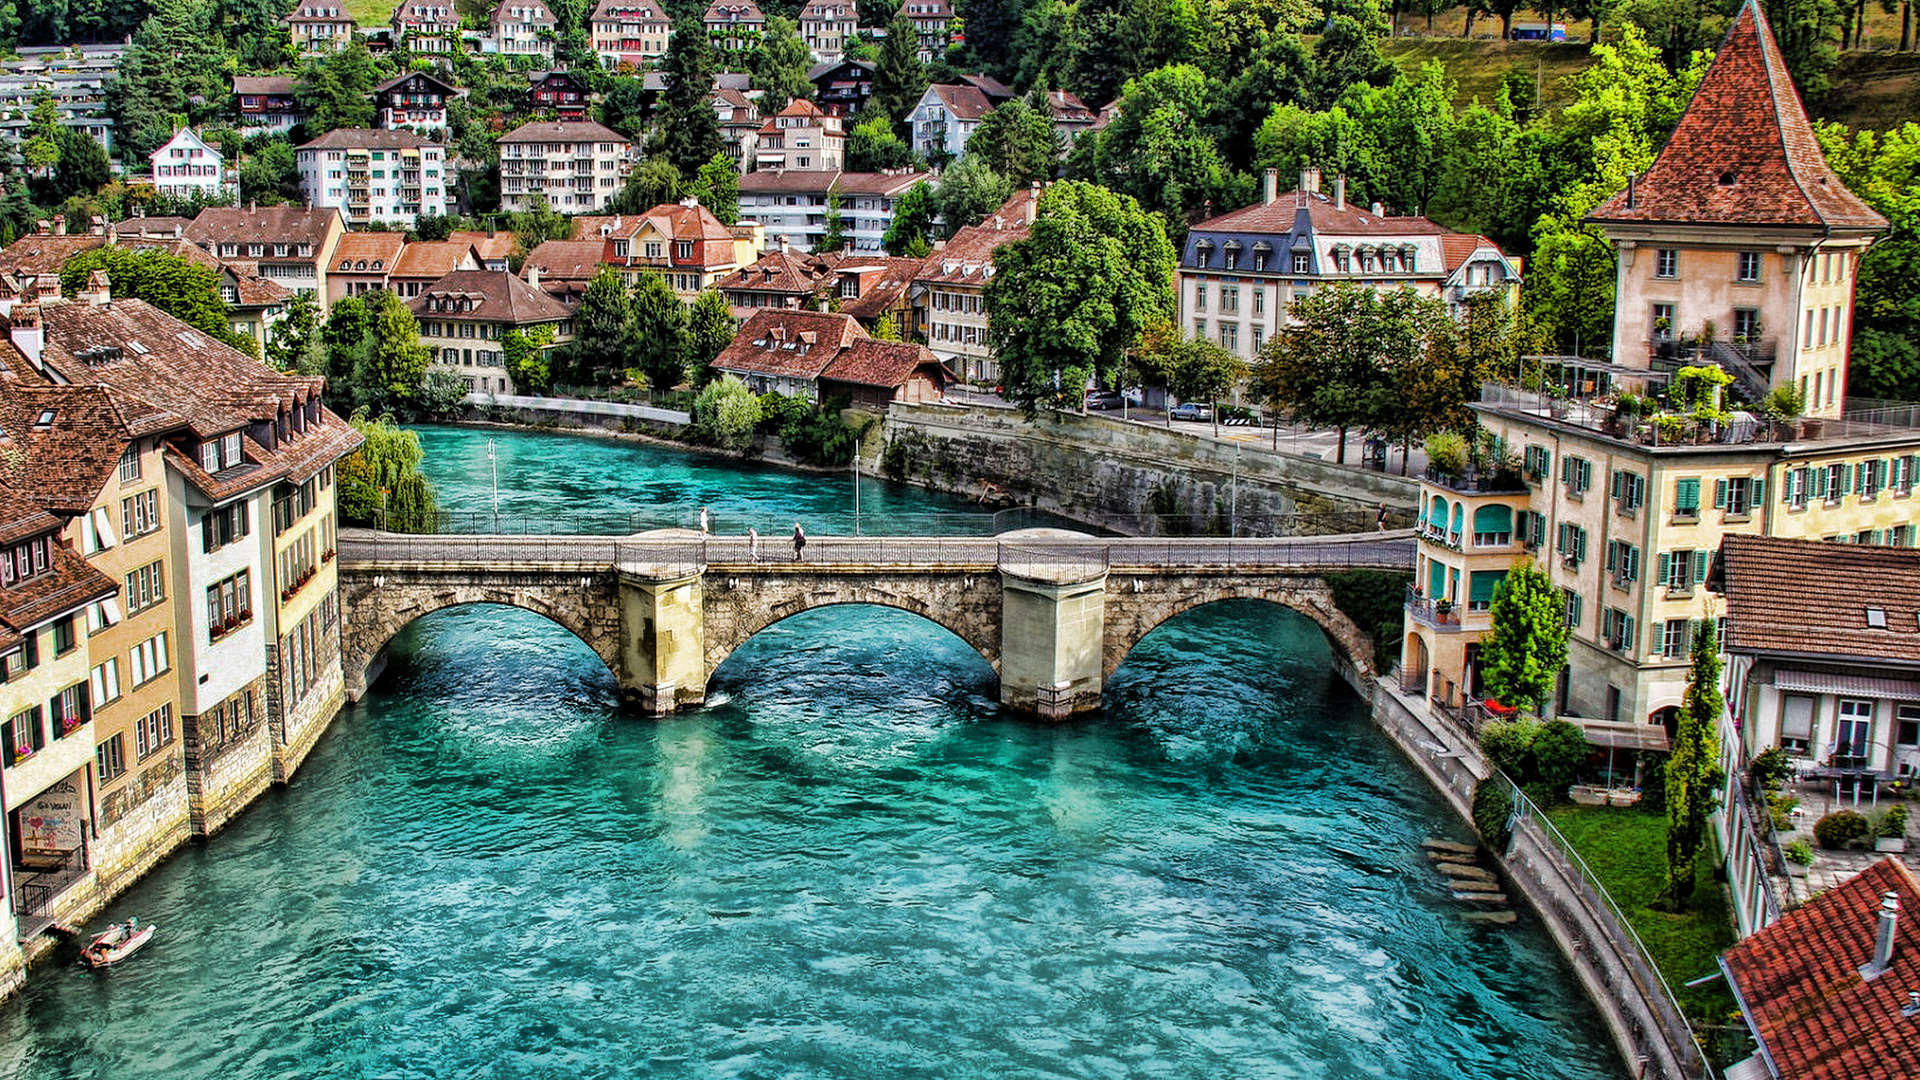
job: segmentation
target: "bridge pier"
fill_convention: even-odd
[[[1101,706],[1107,575],[1103,572],[1089,580],[1064,583],[1034,580],[1002,570],[1002,658],[999,701],[1007,707],[1055,720]]]
[[[654,572],[624,567],[619,572],[619,607],[623,632],[618,676],[624,706],[653,716],[669,713],[681,706],[703,703],[706,679],[704,607],[701,568]]]

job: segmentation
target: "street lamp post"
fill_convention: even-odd
[[[487,439],[491,476],[493,530],[497,534],[499,530],[497,460],[494,436]]]
[[[856,537],[861,536],[860,472],[857,452],[851,464],[854,494],[855,528]]]

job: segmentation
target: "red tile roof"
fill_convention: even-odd
[[[1731,534],[1723,537],[1717,574],[1728,603],[1728,646],[1731,651],[1776,653],[1878,662],[1920,663],[1920,550]],[[1869,628],[1865,611],[1875,606],[1884,613],[1886,628]]]
[[[1920,1056],[1920,1019],[1902,1015],[1910,991],[1920,989],[1920,884],[1898,858],[1888,857],[1728,949],[1722,960],[1749,1021],[1783,1080],[1910,1080]],[[1868,981],[1859,970],[1873,959],[1878,913],[1885,893],[1898,896],[1900,911],[1891,963],[1885,972]]]
[[[423,241],[406,245],[394,265],[392,276],[413,279],[437,280],[449,273],[465,268],[469,262],[474,269],[480,267],[482,262],[472,244],[452,241]]]
[[[994,107],[986,94],[976,86],[968,85],[934,84],[930,88],[954,118],[962,120],[978,120]]]
[[[331,273],[379,273],[384,275],[393,271],[405,246],[404,233],[380,232],[354,232],[343,235],[336,247],[330,269]],[[355,269],[363,259],[367,264],[364,269]]]
[[[1848,190],[1829,168],[1786,69],[1776,39],[1757,0],[1746,0],[1670,138],[1646,173],[1593,211],[1588,219],[1597,222],[1662,222],[1721,225],[1773,225],[1884,230],[1888,222]]]
[[[960,230],[939,249],[928,255],[914,281],[984,286],[993,254],[1000,246],[1026,239],[1030,226],[1026,215],[1035,198],[1033,188],[1020,189],[997,211],[979,223]]]
[[[925,345],[880,341],[868,338],[855,341],[830,361],[817,377],[822,380],[889,389],[894,389],[904,384],[924,365],[934,369],[929,373],[939,385],[952,380],[952,373],[944,368]]]
[[[598,273],[602,264],[610,259],[610,243],[598,238],[589,240],[546,240],[527,255],[524,265],[538,268],[542,276],[543,285],[548,281],[564,282],[568,281],[583,282],[591,281]]]
[[[817,378],[842,349],[868,336],[851,315],[761,308],[748,320],[712,364],[716,370],[809,380]]]
[[[548,294],[507,271],[456,270],[426,287],[421,294],[407,302],[410,309],[418,317],[498,321],[517,326],[562,320],[570,316],[569,310]],[[434,306],[463,299],[471,301],[470,309],[464,311]]]
[[[471,243],[483,261],[496,261],[509,258],[513,251],[517,238],[514,232],[502,230],[454,230],[448,236],[449,241]]]
[[[51,235],[31,234],[17,240],[0,252],[0,271],[18,276],[22,274],[49,275],[57,278],[64,264],[74,256],[104,245],[106,237],[87,235]]]
[[[332,222],[341,216],[337,209],[313,209],[290,205],[265,207],[208,207],[202,210],[187,230],[188,237],[200,243],[220,242],[309,243],[313,245],[315,259],[320,256]]]
[[[292,76],[235,76],[233,80],[234,93],[240,95],[293,96],[296,78]]]
[[[1272,204],[1257,204],[1204,220],[1192,226],[1193,231],[1236,231],[1246,233],[1271,232],[1284,233],[1292,230],[1299,212],[1305,208],[1316,233],[1323,235],[1448,235],[1450,230],[1422,216],[1397,216],[1376,214],[1368,207],[1349,202],[1343,206],[1337,205],[1333,197],[1323,192],[1305,192],[1298,189],[1290,193],[1282,193]]]

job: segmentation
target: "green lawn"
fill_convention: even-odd
[[[1715,858],[1711,851],[1703,852],[1696,863],[1697,885],[1691,914],[1675,916],[1648,907],[1665,885],[1665,815],[1628,808],[1565,806],[1549,809],[1546,815],[1576,849],[1613,898],[1675,992],[1690,1021],[1723,1024],[1736,1008],[1723,980],[1688,990],[1682,983],[1718,971],[1716,957],[1736,941],[1725,886],[1714,880]]]
[[[1382,52],[1410,77],[1427,61],[1439,60],[1457,85],[1455,105],[1464,109],[1476,99],[1490,105],[1500,83],[1510,69],[1521,67],[1537,86],[1541,104],[1549,110],[1564,106],[1571,97],[1560,86],[1565,77],[1589,67],[1592,57],[1584,45],[1469,40],[1438,37],[1398,38],[1382,42]]]

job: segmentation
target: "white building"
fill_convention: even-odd
[[[968,142],[981,120],[994,107],[987,95],[974,85],[934,84],[927,88],[906,119],[910,128],[912,150],[920,156],[945,155],[949,158],[957,158],[964,154]]]
[[[482,53],[511,56],[533,56],[545,63],[551,63],[557,27],[556,17],[542,0],[501,0],[492,13],[490,31],[482,41]]]
[[[421,215],[446,215],[453,211],[453,195],[443,147],[407,130],[338,129],[296,149],[296,158],[304,198],[315,208],[338,208],[351,226],[377,221],[413,225]]]
[[[622,136],[601,124],[539,121],[522,125],[499,139],[502,209],[519,211],[533,208],[538,197],[544,197],[550,208],[568,214],[590,213],[601,209],[620,192],[633,159],[633,148]]]
[[[227,176],[222,155],[193,131],[184,127],[166,143],[149,155],[155,188],[162,195],[181,197],[199,196],[210,199],[233,193],[234,185]]]
[[[776,249],[782,244],[803,251],[813,251],[827,234],[827,217],[837,199],[842,231],[856,252],[882,252],[884,235],[891,226],[897,200],[918,182],[931,180],[930,174],[913,172],[860,173],[774,170],[750,172],[740,179],[740,221],[762,224],[767,244]]]

